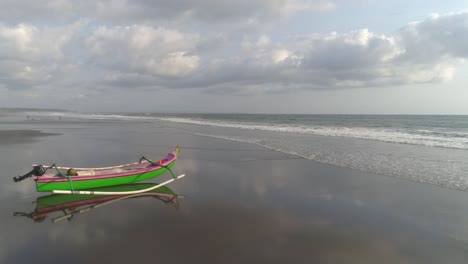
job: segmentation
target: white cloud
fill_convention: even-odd
[[[57,60],[63,58],[63,47],[70,39],[73,32],[73,26],[57,28],[48,28],[40,29],[33,25],[25,24],[19,24],[19,25],[11,27],[0,25],[0,38],[1,44],[0,54],[1,58],[5,58],[9,57],[26,59],[31,60],[40,60],[46,58]]]
[[[271,42],[271,41],[269,37],[265,35],[261,35],[258,39],[256,43],[256,47],[261,48],[265,48],[269,46]]]
[[[273,51],[272,58],[273,62],[277,64],[283,62],[290,56],[290,52],[286,49],[282,48],[284,49],[277,49]]]
[[[79,21],[76,23],[61,27],[49,28],[47,27],[41,28],[28,24],[21,24],[9,27],[10,26],[0,25],[0,78],[4,86],[11,88],[29,88],[50,82],[54,82],[64,78],[77,71],[76,66],[67,61],[67,56],[64,49],[71,39],[74,33],[83,23]]]
[[[158,74],[165,76],[175,77],[188,75],[197,69],[199,65],[199,57],[195,55],[188,55],[184,52],[176,52],[167,54],[161,61],[151,60],[146,66],[151,69],[153,73]]]
[[[410,23],[399,32],[402,41],[408,51],[409,59],[421,62],[429,62],[442,56],[446,56],[462,58],[468,57],[468,25],[468,12],[462,12],[443,15],[434,14],[424,21]]]
[[[196,87],[208,89],[217,93],[233,93],[238,94],[284,92],[299,89],[328,89],[362,87],[374,87],[420,83],[433,83],[451,80],[455,76],[456,68],[468,55],[458,42],[463,43],[468,35],[468,13],[458,13],[430,18],[424,21],[410,24],[391,35],[376,34],[366,29],[357,30],[344,33],[314,34],[308,36],[296,37],[283,42],[274,41],[266,34],[261,34],[255,38],[243,38],[237,51],[224,53],[222,57],[210,57],[209,53],[203,58],[196,55],[195,45],[178,48],[176,43],[170,44],[169,51],[163,46],[154,50],[152,45],[145,46],[143,54],[139,56],[139,49],[129,50],[124,54],[137,54],[128,61],[132,64],[128,71],[140,73],[139,77],[132,74],[130,79],[125,78],[125,83],[138,84],[138,79],[143,87],[152,83],[155,87],[183,88]],[[188,43],[191,35],[178,32],[177,42]],[[126,50],[125,45],[114,46],[106,43],[105,47],[115,47],[109,50]],[[172,78],[149,78],[144,74]],[[122,39],[129,43],[132,37],[125,35]],[[446,35],[452,35],[452,39],[442,38]],[[441,27],[445,33],[440,32]]]
[[[293,0],[281,0],[279,1],[269,1],[269,5],[273,12],[280,14],[283,16],[290,16],[296,13],[301,11],[310,10],[327,11],[334,10],[336,7],[335,3],[331,1],[315,1]]]
[[[150,23],[139,23],[117,26],[111,23],[104,26],[98,19],[87,23],[82,20],[65,25],[40,27],[29,23],[22,23],[15,25],[0,25],[0,86],[4,89],[52,86],[57,90],[64,89],[56,83],[73,83],[73,92],[90,90],[101,86],[128,88],[146,87],[165,88],[201,88],[220,93],[253,93],[286,92],[297,89],[312,89],[370,87],[449,81],[455,77],[457,66],[468,58],[468,12],[442,15],[434,15],[423,21],[411,23],[392,34],[380,34],[363,29],[341,33],[313,34],[282,39],[270,31],[252,34],[234,35],[228,31],[221,33],[205,28],[184,32],[176,26],[155,26]],[[252,13],[242,14],[243,9],[255,5],[254,12],[265,12],[282,16],[281,8],[292,9],[298,12],[303,9],[327,9],[328,1],[260,1],[253,3],[242,1],[218,1],[208,8],[218,16],[217,10],[231,10],[236,17],[252,18]],[[176,12],[190,11],[191,16],[200,15],[201,7],[213,2],[205,2],[199,7],[192,3],[175,6],[171,1],[158,5],[143,1],[121,1],[98,1],[97,5],[118,10],[127,7],[132,7],[124,11],[141,15],[154,9]],[[51,2],[46,8],[51,12],[55,10],[67,10],[76,4],[64,0]],[[111,13],[130,20],[129,16],[109,9]],[[85,2],[78,11],[87,10],[90,3]]]
[[[240,57],[234,57],[227,59],[213,71],[204,75],[205,81],[199,84],[216,87],[221,91],[257,91],[261,93],[267,91],[287,91],[293,89],[310,89],[368,87],[373,87],[419,83],[434,83],[452,80],[456,73],[456,68],[468,58],[468,13],[462,12],[452,14],[432,16],[423,21],[409,24],[391,35],[376,34],[366,29],[357,30],[344,33],[315,34],[293,38],[283,43],[274,43],[267,35],[261,35],[256,42],[245,38],[241,45],[243,53]],[[221,81],[219,76],[224,76]]]
[[[142,25],[132,25],[134,26],[116,27],[101,27],[95,30],[86,40],[86,44],[94,60],[103,67],[112,70],[116,70],[128,73],[136,73],[144,75],[152,75],[156,77],[167,78],[183,77],[188,75],[197,70],[199,65],[200,57],[194,53],[200,37],[196,34],[183,33],[179,31]]]

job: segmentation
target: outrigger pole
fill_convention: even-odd
[[[125,195],[136,194],[150,191],[166,185],[174,181],[182,178],[186,176],[183,174],[178,176],[159,184],[146,189],[139,190],[133,191],[115,192],[95,191],[67,190],[53,190],[52,193],[55,194],[72,194],[93,195]]]

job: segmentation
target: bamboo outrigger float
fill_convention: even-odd
[[[93,168],[82,168],[60,167],[54,164],[50,166],[34,165],[32,171],[22,176],[14,177],[13,181],[18,182],[30,177],[34,179],[36,183],[36,188],[38,192],[52,192],[55,194],[83,194],[106,195],[127,195],[141,193],[153,190],[166,185],[185,176],[184,174],[177,176],[171,170],[175,163],[179,152],[178,146],[174,151],[170,152],[164,159],[154,162],[144,157],[141,158],[139,162],[109,167]],[[146,189],[120,192],[101,191],[89,190],[96,188],[134,183],[148,180],[159,176],[163,174],[169,171],[173,178],[164,182]],[[55,169],[55,173],[46,173],[50,169]]]

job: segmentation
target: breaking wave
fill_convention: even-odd
[[[158,119],[171,122],[212,126],[219,127],[269,131],[278,132],[307,134],[323,136],[344,137],[395,143],[420,145],[433,147],[437,147],[461,149],[468,149],[468,133],[456,131],[442,131],[414,129],[389,129],[361,127],[319,126],[309,126],[298,124],[262,124],[242,122],[232,122],[194,119],[190,118],[168,117],[158,117]]]

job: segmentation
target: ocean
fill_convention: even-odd
[[[418,115],[284,115],[262,114],[165,114],[143,113],[81,113],[72,111],[23,109],[9,110],[2,109],[0,115],[0,124],[20,119],[24,120],[27,116],[35,122],[63,120],[109,120],[142,121],[150,123],[161,124],[172,129],[205,136],[255,144],[306,159],[348,168],[437,185],[459,190],[468,190],[468,116]]]

